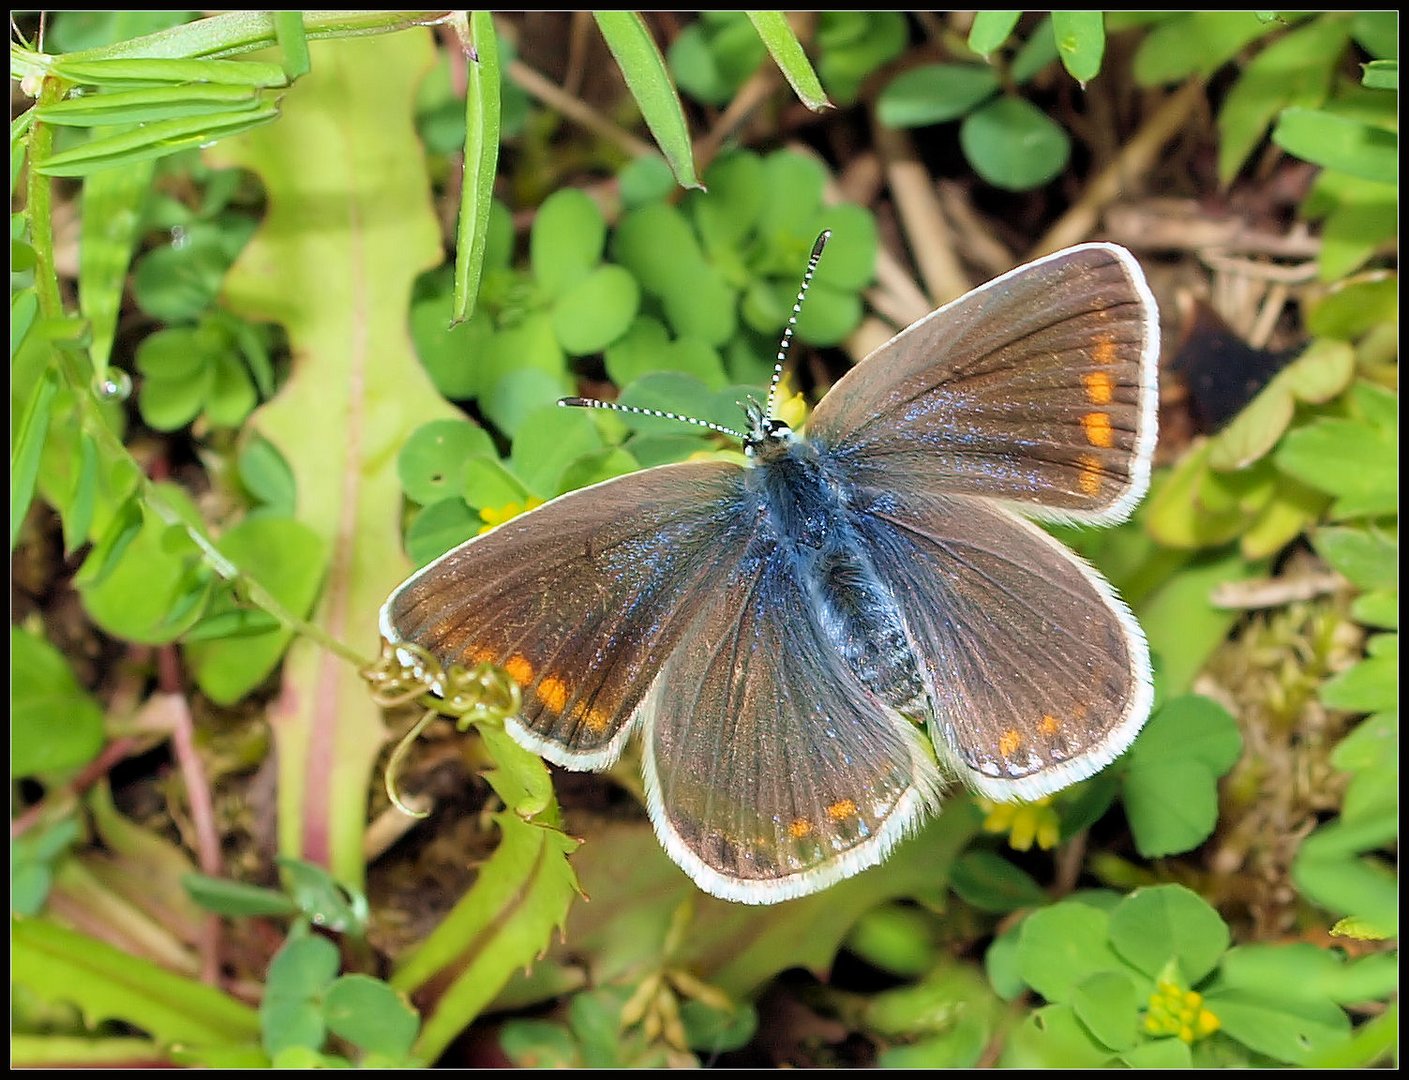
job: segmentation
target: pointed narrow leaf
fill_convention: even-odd
[[[1083,86],[1099,73],[1105,49],[1104,14],[1098,11],[1054,10],[1052,14],[1052,27],[1060,58],[1068,73]]]
[[[485,259],[492,199],[500,142],[500,69],[497,43],[491,14],[487,11],[474,11],[469,18],[476,55],[470,59],[466,95],[466,134],[463,181],[458,226],[452,316],[454,323],[467,321],[474,312]]]
[[[102,169],[123,166],[164,156],[246,131],[272,121],[280,114],[278,104],[268,104],[254,109],[205,116],[187,117],[153,123],[122,134],[96,139],[67,151],[52,155],[36,164],[37,171],[45,175],[70,177],[83,176]]]
[[[811,110],[820,112],[831,106],[818,77],[800,42],[788,22],[785,13],[778,11],[748,11],[747,15],[776,63],[785,76],[800,100]]]
[[[663,57],[640,15],[634,12],[599,11],[593,13],[602,34],[615,58],[648,126],[671,166],[679,183],[685,188],[702,188],[695,169],[690,137],[682,106]]]
[[[250,87],[273,88],[287,85],[287,76],[278,65],[250,61],[154,59],[126,59],[68,60],[61,56],[53,59],[52,70],[54,74],[70,82],[128,89],[187,83],[207,83]]]
[[[307,74],[311,67],[303,13],[297,10],[272,11],[275,36],[283,55],[282,69],[290,81]]]
[[[968,39],[968,47],[983,57],[987,57],[1004,43],[1008,39],[1016,25],[1021,11],[979,11],[975,15]]]
[[[58,389],[58,377],[55,371],[51,368],[36,382],[15,436],[11,454],[11,526],[10,547],[13,552],[23,522],[33,496],[42,450],[48,433],[51,403]]]

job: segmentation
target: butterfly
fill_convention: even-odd
[[[1034,800],[1095,774],[1127,748],[1147,718],[1153,697],[1147,644],[1140,627],[1105,578],[1033,521],[1109,524],[1125,520],[1147,489],[1156,430],[1158,310],[1138,262],[1121,246],[1083,243],[1015,269],[929,314],[883,344],[837,381],[797,432],[773,413],[792,328],[828,234],[818,238],[780,351],[766,408],[749,402],[745,432],[704,424],[740,437],[748,466],[720,459],[661,465],[570,492],[457,547],[414,574],[387,599],[380,623],[388,642],[418,645],[443,664],[496,664],[522,687],[522,710],[505,724],[518,743],[569,770],[607,768],[639,734],[648,813],[664,849],[702,890],[729,900],[762,905],[811,894],[878,863],[938,805],[942,790],[955,779],[992,800]]]

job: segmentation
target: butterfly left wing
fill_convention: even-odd
[[[747,903],[771,903],[810,894],[879,862],[937,801],[939,774],[919,728],[887,706],[856,677],[821,624],[821,616],[778,549],[755,550],[720,580],[720,588],[702,600],[691,628],[664,666],[642,708],[647,807],[662,845],[700,887],[717,896]]]
[[[426,648],[441,664],[493,663],[522,685],[522,711],[507,727],[517,740],[558,765],[580,770],[606,767],[620,755],[640,702],[701,603],[717,591],[718,565],[740,560],[757,526],[738,466],[724,462],[689,462],[644,470],[566,494],[448,552],[410,578],[391,595],[382,611],[382,633],[391,643],[410,642]]]
[[[1126,749],[1148,717],[1153,695],[1148,650],[1142,630],[1106,581],[1094,569],[1037,526],[987,499],[931,493],[900,475],[889,489],[856,488],[852,501],[855,525],[870,564],[897,600],[931,703],[930,730],[942,761],[979,792],[1000,800],[1035,799],[1093,775]]]

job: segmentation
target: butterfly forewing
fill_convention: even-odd
[[[1148,487],[1149,456],[1155,437],[1155,386],[1158,345],[1158,314],[1141,270],[1129,253],[1113,245],[1088,244],[1036,261],[975,290],[917,322],[871,354],[838,382],[809,419],[808,435],[830,447],[862,483],[881,488],[893,475],[906,474],[932,490],[985,496],[1011,502],[1031,515],[1104,522],[1123,519]]]
[[[878,574],[897,595],[932,702],[931,731],[941,758],[978,790],[998,799],[1033,798],[1052,793],[1098,771],[1127,747],[1148,715],[1152,695],[1147,647],[1141,630],[1103,578],[1039,527],[986,500],[924,492],[899,477],[888,491],[857,490],[858,531]]]
[[[819,624],[816,607],[807,601],[784,556],[774,549],[723,572],[691,628],[664,667],[642,711],[648,806],[664,846],[702,888],[722,897],[762,904],[811,893],[877,862],[935,801],[939,778],[917,727],[891,710],[855,677]]]
[[[579,769],[603,767],[619,756],[632,714],[691,620],[701,597],[715,595],[717,565],[741,558],[754,524],[742,507],[742,469],[730,463],[704,462],[667,466],[625,476],[565,495],[449,552],[403,584],[383,608],[383,633],[390,641],[420,644],[443,664],[493,663],[503,669],[523,687],[522,714],[509,728],[526,744],[558,764]]]

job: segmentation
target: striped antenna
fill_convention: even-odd
[[[624,405],[614,402],[573,396],[560,398],[557,404],[561,407],[572,407],[605,409],[622,413],[668,419],[703,427],[715,432],[731,436],[742,441],[746,437],[742,432],[707,421],[666,411],[634,406]]]
[[[795,330],[798,316],[825,246],[831,235],[830,230],[823,230],[814,244],[803,279],[781,340],[770,385],[765,416],[770,419],[775,417],[776,392],[783,373],[785,363]]]

